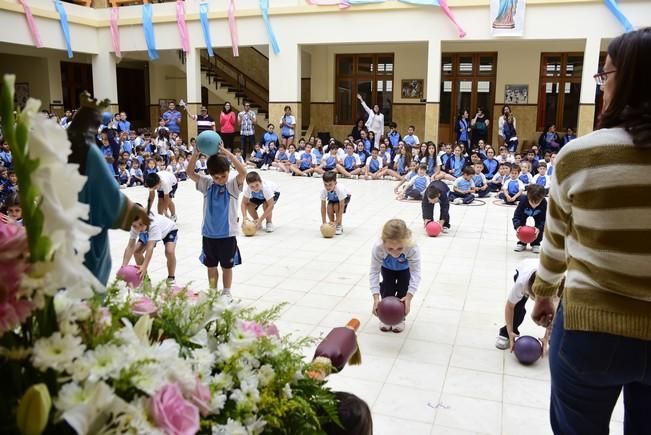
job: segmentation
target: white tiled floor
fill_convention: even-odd
[[[437,238],[427,238],[422,228],[419,202],[397,202],[392,192],[394,182],[338,180],[352,192],[352,200],[344,221],[345,235],[326,240],[319,234],[321,178],[294,177],[270,171],[261,175],[280,186],[281,195],[274,214],[275,233],[260,233],[252,238],[238,237],[244,264],[235,269],[233,295],[261,309],[282,301],[289,303],[278,326],[283,333],[320,336],[356,316],[362,323],[358,336],[363,358],[362,366],[349,366],[329,380],[332,388],[350,391],[365,399],[373,409],[375,433],[383,435],[410,434],[454,435],[469,434],[548,434],[549,373],[546,358],[529,367],[521,366],[512,354],[494,349],[495,336],[503,321],[503,307],[517,262],[534,254],[512,252],[515,241],[511,220],[513,209],[495,204],[490,197],[483,206],[451,206],[452,232]],[[378,320],[370,315],[371,301],[368,283],[370,249],[386,219],[403,218],[411,228],[423,254],[423,278],[403,334],[383,333],[378,330]],[[197,288],[207,288],[205,269],[199,262],[202,197],[190,181],[181,183],[176,199],[179,221],[177,282],[193,282]],[[111,231],[111,245],[114,262],[119,262],[128,237],[125,232]],[[166,278],[166,267],[162,248],[155,252],[150,272],[155,281]],[[612,433],[621,433],[623,413],[620,401],[613,415]],[[543,332],[527,317],[521,333],[541,336]],[[142,203],[146,203],[146,191],[141,188],[126,189],[127,195]]]

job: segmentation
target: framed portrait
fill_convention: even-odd
[[[406,99],[408,98],[419,99],[423,98],[424,88],[424,79],[408,79],[406,80],[402,80],[401,85],[401,97]]]
[[[21,108],[21,109],[25,107],[26,103],[30,96],[30,88],[29,83],[15,83],[15,102],[16,106]]]
[[[520,104],[528,104],[528,85],[518,85],[507,84],[505,87],[505,91],[504,104],[511,104],[515,105]]]

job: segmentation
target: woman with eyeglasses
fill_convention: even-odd
[[[555,434],[607,434],[613,409],[623,389],[625,414],[624,434],[651,434],[651,239],[651,79],[651,27],[620,35],[609,44],[604,71],[594,76],[603,91],[603,110],[599,117],[600,129],[571,141],[558,154],[553,171],[541,259],[533,289],[536,298],[532,318],[540,325],[547,327],[554,322],[549,357],[551,377],[551,425]],[[561,305],[555,309],[551,299],[558,291],[565,276]]]
[[[235,112],[232,109],[231,103],[228,101],[226,101],[223,106],[222,110],[220,113],[219,121],[220,127],[219,132],[222,139],[225,147],[230,151],[232,150],[236,130],[237,120]]]

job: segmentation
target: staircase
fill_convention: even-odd
[[[234,110],[240,111],[244,110],[244,102],[249,101],[251,109],[257,113],[257,126],[265,130],[269,122],[268,115],[269,92],[267,87],[257,82],[224,59],[215,56],[211,58],[206,54],[201,52],[201,84],[223,101],[230,101]],[[177,53],[184,70],[185,62],[185,54],[182,50]]]

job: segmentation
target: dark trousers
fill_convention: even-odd
[[[421,200],[423,196],[421,191],[420,191],[416,188],[414,186],[410,186],[405,190],[404,194],[406,198]]]
[[[394,296],[400,298],[400,299],[406,296],[410,279],[410,273],[409,269],[398,271],[392,270],[382,267],[381,269],[382,281],[380,284],[380,293],[382,298],[389,296]]]
[[[269,165],[270,167],[274,160],[274,154],[270,152],[271,153],[264,153],[262,158],[263,164],[266,164]]]
[[[514,307],[513,325],[513,332],[519,336],[519,326],[523,323],[526,313],[526,303],[528,299],[528,296],[524,296]],[[499,335],[509,339],[506,325],[499,329]]]
[[[549,360],[551,376],[551,393],[550,416],[552,429],[555,434],[572,435],[586,434],[595,435],[605,435],[609,433],[609,424],[612,412],[622,389],[624,393],[624,434],[629,435],[651,434],[651,362],[651,341],[641,340],[603,333],[565,330],[563,309],[561,305],[555,317],[549,353]]]
[[[519,201],[521,197],[521,196],[517,199],[513,201],[507,201],[504,192],[500,192],[498,196],[498,198],[500,198],[502,200],[507,204],[517,204]]]
[[[241,135],[240,138],[240,142],[241,150],[243,155],[249,155],[253,149],[255,142],[255,135]]]
[[[479,198],[483,198],[489,195],[490,191],[490,189],[489,187],[484,190],[477,190],[477,193]]]
[[[435,186],[441,193],[438,202],[440,209],[440,213],[439,220],[443,220],[445,222],[443,226],[446,228],[450,228],[450,219],[449,212],[450,204],[448,196],[449,188],[445,183],[439,180],[431,182],[429,186]],[[434,205],[429,202],[425,195],[423,195],[422,204],[421,204],[423,220],[434,220]]]
[[[462,199],[464,204],[469,204],[473,202],[475,198],[473,194],[472,193],[464,194],[457,193],[451,190],[449,194],[449,198],[452,202],[453,201],[458,198]]]
[[[543,236],[544,231],[539,229],[539,233],[537,238],[530,244],[532,247],[535,246],[540,246]],[[517,243],[518,245],[522,245],[526,247],[527,244],[519,241]]]
[[[220,133],[220,137],[222,138],[223,142],[225,148],[232,151],[233,144],[235,135],[236,133],[232,132],[234,133]]]

